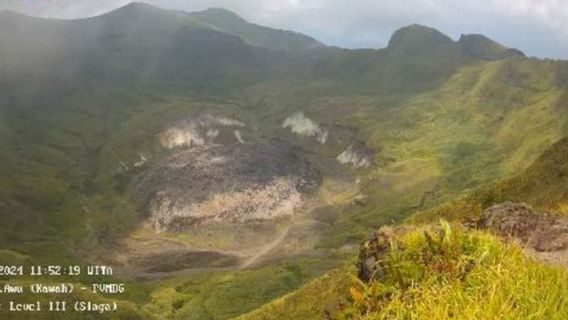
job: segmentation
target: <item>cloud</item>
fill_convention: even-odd
[[[161,7],[191,11],[200,10],[211,7],[221,7],[234,11],[248,20],[259,24],[298,31],[311,35],[329,44],[347,47],[380,47],[385,46],[392,32],[402,26],[414,23],[420,23],[434,27],[454,37],[458,37],[460,33],[483,33],[511,47],[518,47],[531,55],[568,58],[568,1],[562,0],[476,0],[466,1],[444,0],[358,0],[354,1],[336,0],[144,0]],[[49,17],[72,18],[97,15],[126,4],[128,0],[5,0],[0,3],[0,8],[6,7],[30,14]]]
[[[563,0],[493,0],[495,5],[499,7],[520,19],[529,19],[547,26],[551,29],[560,31],[565,38],[565,40],[568,40],[568,2]]]

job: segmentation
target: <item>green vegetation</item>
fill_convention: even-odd
[[[568,138],[563,138],[545,152],[523,173],[511,178],[486,185],[463,197],[432,209],[417,213],[408,219],[410,222],[421,223],[428,223],[438,218],[442,218],[457,221],[467,219],[473,219],[479,216],[483,210],[493,205],[507,201],[524,202],[541,209],[566,214],[568,199],[568,192],[566,188],[568,176],[566,164],[566,159],[568,152]]]
[[[289,320],[306,320],[317,319],[325,317],[326,315],[332,317],[339,314],[341,310],[341,306],[347,302],[345,294],[349,288],[350,280],[349,273],[351,268],[341,268],[332,271],[304,285],[298,290],[279,298],[252,312],[241,316],[235,319],[242,320]]]
[[[544,266],[527,258],[521,249],[513,245],[504,244],[493,236],[480,232],[466,232],[457,228],[452,228],[446,223],[442,223],[442,229],[418,229],[395,240],[383,260],[383,274],[380,281],[373,281],[368,284],[358,280],[350,290],[353,305],[344,312],[345,319],[491,319],[565,319],[568,315],[568,273],[562,270]]]
[[[513,244],[505,244],[495,237],[481,231],[462,230],[457,224],[453,229],[444,221],[440,227],[423,226],[393,240],[381,263],[382,274],[379,280],[365,283],[357,279],[350,291],[352,305],[344,311],[343,317],[349,319],[444,319],[448,318],[469,319],[564,319],[568,308],[566,278],[568,274],[564,269],[549,267],[528,257],[525,251]],[[486,207],[506,201],[526,202],[539,208],[565,214],[567,197],[566,184],[566,161],[568,153],[568,138],[563,138],[550,147],[523,172],[511,178],[487,184],[467,195],[428,210],[414,214],[407,221],[414,224],[429,225],[441,218],[457,222],[476,220]],[[461,146],[462,152],[471,152],[471,146]]]
[[[267,266],[248,270],[234,271],[226,270],[201,273],[196,272],[186,276],[162,281],[157,289],[152,292],[148,302],[142,308],[151,314],[162,316],[166,319],[225,319],[232,318],[256,309],[290,292],[298,289],[303,292],[307,289],[301,286],[311,280],[322,275],[322,271],[331,268],[330,261],[326,261],[310,259],[300,259],[295,261],[290,261],[277,266]],[[332,289],[326,289],[329,293],[320,292],[331,304],[342,290],[335,287]],[[259,314],[264,314],[265,310],[251,313],[251,319],[258,319]],[[313,308],[313,304],[306,303],[306,307]],[[324,280],[325,285],[334,283]],[[314,283],[322,282],[319,277]],[[324,290],[323,284],[317,288]],[[311,302],[322,302],[315,299]],[[326,275],[322,279],[326,279],[330,276]],[[337,277],[341,274],[334,272]],[[293,317],[289,319],[300,319]],[[334,281],[338,278],[333,277]]]
[[[337,246],[366,236],[371,229],[392,221],[400,221],[418,211],[423,211],[471,192],[483,185],[520,173],[557,140],[566,135],[566,106],[565,86],[557,80],[563,72],[559,62],[545,62],[520,58],[482,63],[460,68],[454,75],[435,89],[409,96],[385,97],[362,96],[320,99],[314,105],[326,105],[317,110],[322,114],[338,112],[336,105],[348,105],[354,111],[343,120],[348,124],[361,130],[361,134],[369,145],[381,151],[376,160],[376,167],[369,172],[361,185],[368,198],[365,208],[349,207],[349,213],[340,217],[324,240],[323,246]],[[472,208],[455,211],[467,216]],[[423,222],[432,222],[431,218],[425,218]],[[522,193],[516,198],[522,200]]]
[[[339,318],[356,319],[444,319],[448,318],[467,319],[564,319],[567,315],[568,306],[565,298],[568,288],[566,284],[568,273],[563,269],[546,266],[529,258],[521,248],[511,244],[505,244],[495,237],[481,231],[466,231],[456,225],[453,229],[444,223],[441,227],[421,227],[394,240],[383,261],[385,275],[378,281],[367,283],[355,280],[353,287],[336,296],[335,301],[340,301],[349,294],[351,298],[350,305]],[[456,221],[471,220],[477,218],[484,208],[506,201],[527,202],[542,209],[566,214],[566,158],[568,154],[568,138],[562,138],[539,157],[522,173],[514,177],[485,185],[468,195],[411,216],[408,221],[413,223],[430,224],[440,218]],[[280,299],[258,310],[273,314],[266,319],[286,319],[286,312],[277,310],[287,310],[311,304],[313,297],[307,286],[289,295],[295,300]],[[460,152],[471,153],[471,145],[460,146]],[[327,285],[329,289],[341,283],[340,278]],[[313,282],[325,281],[323,277]],[[346,274],[354,272],[340,271]]]

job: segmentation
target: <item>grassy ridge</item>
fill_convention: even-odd
[[[419,212],[409,218],[409,222],[420,223],[427,223],[439,218],[448,219],[454,221],[475,218],[487,207],[506,201],[521,202],[526,202],[538,208],[566,214],[568,206],[568,191],[566,187],[568,176],[567,156],[568,152],[568,138],[563,138],[545,152],[523,173],[512,178],[489,184],[459,199],[429,210]]]

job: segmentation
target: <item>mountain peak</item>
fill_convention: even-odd
[[[453,40],[448,36],[433,28],[417,24],[414,24],[401,28],[394,32],[388,44],[388,49],[393,50],[401,50],[408,53],[416,53],[418,52],[436,48],[442,46],[448,46],[453,44]]]
[[[100,16],[103,20],[110,20],[119,25],[132,24],[138,25],[139,28],[166,28],[166,26],[179,25],[190,22],[190,23],[194,24],[186,15],[179,12],[158,7],[142,2],[130,2],[130,3],[113,11],[107,13]]]
[[[192,19],[201,24],[216,30],[237,36],[247,43],[254,46],[280,51],[302,51],[323,46],[320,42],[308,36],[290,31],[275,29],[258,25],[247,21],[235,13],[229,10],[221,8],[210,8],[203,11],[193,12],[188,14]]]
[[[171,12],[169,10],[163,9],[144,2],[131,2],[126,5],[108,13],[105,15],[114,15],[119,14],[134,15],[138,16],[143,15],[157,13]]]
[[[470,58],[481,60],[497,60],[512,57],[525,57],[524,53],[516,49],[508,48],[497,42],[481,34],[462,34],[459,40],[455,41],[451,38],[436,29],[418,24],[413,24],[396,30],[390,40],[387,49],[394,52],[412,55],[418,55],[426,53],[434,53],[437,55],[441,52],[445,52]]]
[[[234,12],[227,9],[217,7],[213,7],[200,12],[196,12],[196,14],[200,13],[204,15],[213,16],[220,18],[236,19],[241,21],[245,21],[245,19],[244,19]]]
[[[462,34],[457,43],[458,47],[466,54],[473,58],[485,60],[493,60],[516,56],[521,57],[525,57],[524,53],[517,49],[508,48],[497,42],[481,34]]]
[[[135,2],[131,2],[121,8],[138,10],[151,9],[157,9],[157,7],[156,7],[144,2],[140,2],[134,1]]]

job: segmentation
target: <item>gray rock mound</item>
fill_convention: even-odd
[[[544,212],[538,212],[530,206],[524,203],[516,203],[507,202],[490,207],[483,212],[477,226],[488,230],[501,236],[510,237],[514,237],[539,252],[544,252],[568,249],[568,219],[560,217]]]
[[[269,220],[296,214],[304,205],[309,193],[319,185],[320,177],[303,155],[301,150],[283,141],[251,142],[227,146],[217,145],[191,148],[177,152],[155,165],[137,180],[134,195],[134,199],[142,211],[147,214],[150,225],[157,231],[179,231],[193,225],[216,222],[244,222],[254,220]]]

